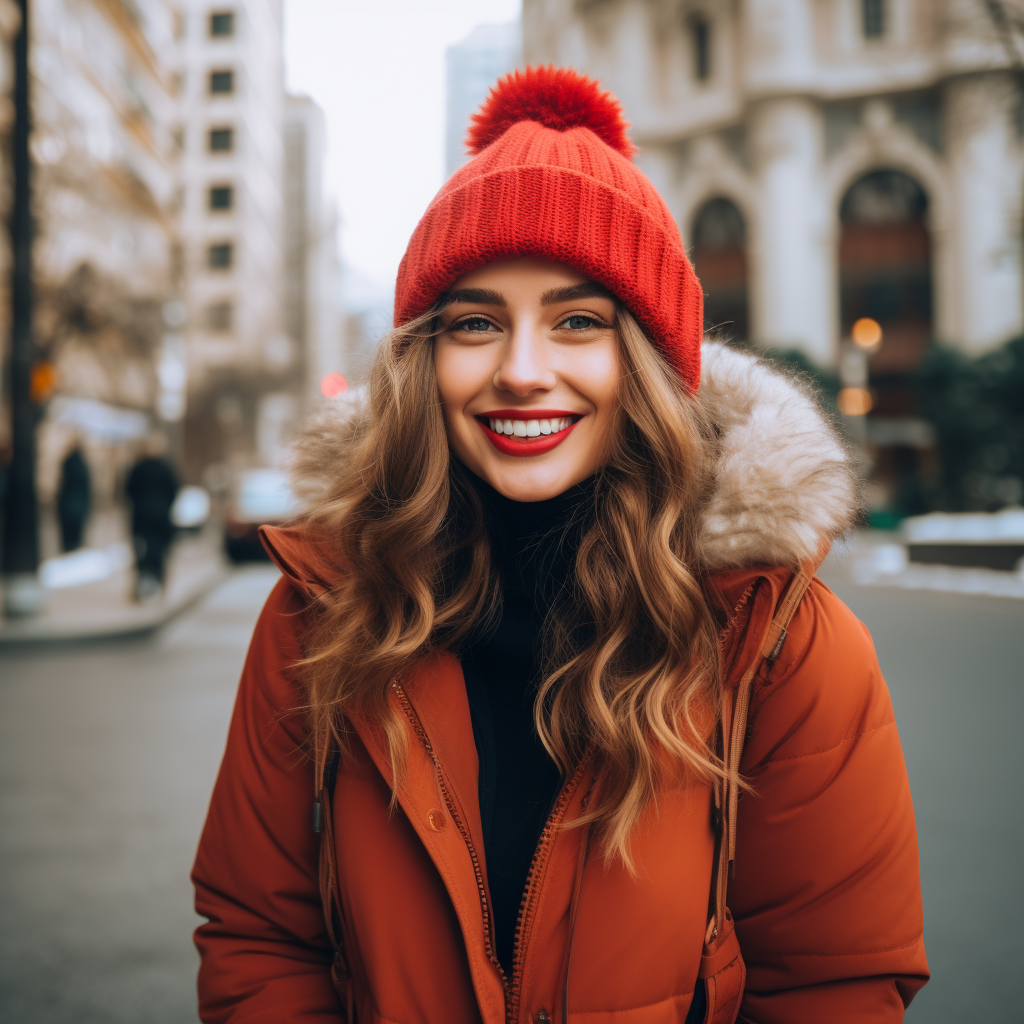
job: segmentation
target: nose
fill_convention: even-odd
[[[497,389],[509,392],[519,397],[525,397],[537,390],[545,391],[553,389],[557,382],[556,373],[551,365],[549,347],[546,340],[534,324],[521,322],[512,330],[502,351],[500,363],[495,373],[493,383]]]

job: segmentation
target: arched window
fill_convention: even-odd
[[[911,372],[920,362],[932,332],[931,242],[926,220],[928,198],[919,184],[909,176],[896,170],[877,170],[863,176],[849,188],[839,208],[842,227],[839,256],[842,336],[847,338],[855,321],[867,316],[882,325],[883,343],[872,356],[871,367],[874,375],[901,376]]]
[[[922,474],[929,458],[916,431],[917,398],[912,375],[925,354],[932,332],[931,240],[927,224],[928,201],[925,192],[913,178],[896,170],[875,170],[856,181],[845,194],[840,207],[841,231],[839,250],[841,337],[850,339],[855,322],[867,317],[881,326],[881,342],[868,357],[868,377],[874,405],[866,425],[874,464],[871,476],[877,489],[877,508],[871,514],[911,515],[926,510]]]
[[[706,331],[714,331],[732,340],[749,340],[748,283],[745,222],[735,203],[721,196],[704,203],[696,213],[691,234],[691,258],[705,294],[704,318]]]

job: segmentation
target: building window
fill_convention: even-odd
[[[205,322],[207,330],[218,332],[227,332],[232,329],[233,319],[233,304],[228,301],[218,301],[207,306],[205,312]]]
[[[216,243],[208,246],[208,264],[209,268],[218,270],[231,268],[233,264],[233,247],[232,243]]]
[[[210,130],[209,135],[209,148],[211,152],[231,152],[234,148],[234,134],[232,128],[215,128]]]
[[[234,75],[232,70],[217,70],[211,72],[209,78],[209,89],[211,94],[216,94],[225,95],[234,93]]]
[[[874,39],[881,38],[885,31],[885,0],[861,0],[862,6],[862,13],[863,31],[865,38]]]
[[[181,242],[173,242],[170,247],[169,257],[171,281],[176,285],[180,283],[184,275],[184,250]]]
[[[233,11],[218,11],[210,14],[209,27],[211,37],[232,37],[235,32],[235,16]]]
[[[225,185],[212,186],[209,190],[209,209],[216,211],[224,211],[231,210],[234,205],[233,187]]]
[[[710,78],[711,70],[710,35],[710,23],[705,17],[696,17],[691,20],[691,31],[693,50],[693,64],[695,78],[700,82],[706,81]]]
[[[743,342],[749,340],[748,273],[746,250],[746,226],[742,213],[732,201],[724,197],[715,197],[704,203],[694,217],[691,235],[691,257],[705,295],[704,305],[705,331],[725,339]]]

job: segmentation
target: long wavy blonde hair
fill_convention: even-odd
[[[600,781],[584,820],[597,822],[608,856],[620,854],[628,865],[631,832],[668,773],[708,779],[722,770],[707,740],[717,719],[718,629],[700,585],[701,563],[695,537],[714,441],[700,408],[627,310],[619,309],[617,323],[625,372],[619,390],[621,428],[596,482],[594,514],[579,546],[572,597],[552,608],[545,624],[545,674],[535,702],[536,729],[566,778],[585,756],[593,756]],[[307,521],[338,571],[339,582],[322,598],[311,619],[302,671],[311,717],[311,739],[320,771],[331,747],[346,748],[346,714],[355,712],[380,723],[386,733],[396,779],[402,778],[407,730],[388,699],[389,685],[419,659],[441,650],[455,650],[474,625],[497,612],[500,593],[479,498],[449,450],[434,369],[433,341],[439,324],[433,313],[396,330],[382,343],[371,373],[368,408],[350,424],[344,459],[336,465],[328,493]]]

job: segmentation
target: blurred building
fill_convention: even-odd
[[[445,56],[446,66],[446,102],[445,177],[449,176],[468,159],[464,146],[464,140],[470,117],[486,97],[489,90],[499,77],[516,67],[520,60],[521,48],[521,24],[517,21],[503,24],[484,24],[477,26],[461,41],[447,48]]]
[[[839,367],[859,405],[856,431],[869,443],[875,464],[875,506],[922,512],[922,480],[936,473],[933,430],[919,419],[912,375],[933,340],[979,354],[1024,331],[1024,273],[1020,254],[1024,224],[1024,102],[1020,74],[1024,53],[1021,22],[1003,0],[574,0],[523,0],[523,43],[527,62],[572,65],[598,78],[621,98],[640,152],[636,159],[667,198],[706,293],[706,327],[736,341],[801,353],[820,367]],[[867,357],[846,339],[862,317],[878,322],[882,338]]]
[[[308,407],[321,399],[321,381],[330,373],[349,374],[343,319],[341,308],[341,268],[337,242],[338,214],[325,193],[323,171],[326,152],[326,127],[323,112],[308,96],[287,96],[285,110],[284,141],[284,327],[299,353],[294,397]]]
[[[20,12],[13,0],[0,0],[0,133],[5,159],[0,162],[0,208],[7,212],[10,204],[12,183],[10,162],[11,134],[14,123],[13,87],[14,83],[14,62],[13,41],[20,25]],[[9,278],[10,274],[10,237],[6,230],[0,233],[0,353],[5,352],[10,328]],[[9,418],[3,413],[9,396],[0,388],[0,454],[9,443]],[[0,370],[0,382],[4,379]]]
[[[179,149],[179,225],[182,242],[180,270],[184,303],[179,322],[170,324],[168,363],[179,358],[187,373],[187,394],[183,396],[185,474],[192,479],[214,466],[213,484],[218,485],[229,471],[260,461],[259,436],[277,434],[288,417],[287,403],[265,397],[287,391],[299,368],[299,352],[284,328],[283,311],[284,104],[281,0],[240,0],[216,4],[206,0],[183,0],[178,7],[174,76],[178,91],[175,135]]]
[[[833,364],[854,320],[867,315],[881,322],[885,340],[872,362],[875,374],[900,373],[913,366],[931,337],[975,351],[993,347],[1024,328],[1021,257],[1024,169],[1020,83],[1012,24],[1001,30],[1001,0],[715,0],[523,0],[524,50],[528,62],[569,64],[598,77],[621,98],[641,152],[637,159],[669,201],[707,291],[708,325],[763,346],[801,349],[820,364]]]
[[[36,297],[35,329],[40,361],[34,381],[37,399],[47,401],[38,437],[40,494],[46,500],[53,496],[61,459],[76,438],[84,443],[91,464],[94,502],[109,502],[136,443],[148,430],[159,395],[158,373],[165,307],[176,298],[172,271],[176,234],[172,209],[175,185],[173,143],[169,129],[171,97],[165,57],[173,43],[172,8],[165,0],[35,0],[32,5],[33,135]]]

